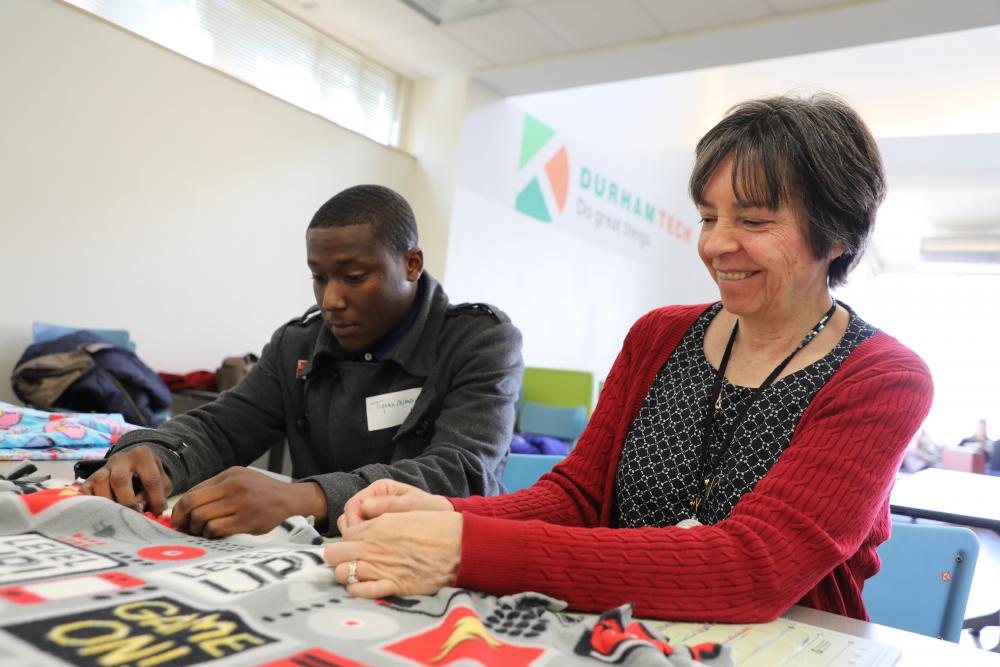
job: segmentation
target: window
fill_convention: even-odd
[[[187,57],[212,67],[385,145],[398,144],[401,77],[262,0],[64,0],[69,3],[125,28]]]

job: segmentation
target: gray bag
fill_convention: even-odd
[[[259,360],[256,354],[249,353],[241,357],[226,357],[216,372],[216,388],[219,393],[235,387],[257,362]]]

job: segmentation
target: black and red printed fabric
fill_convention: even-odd
[[[533,592],[500,598],[462,589],[446,589],[434,596],[364,600],[349,597],[324,563],[316,532],[298,529],[273,535],[272,541],[238,536],[222,540],[206,540],[176,532],[164,524],[100,498],[81,496],[71,489],[48,489],[32,493],[0,492],[0,664],[141,667],[203,665],[331,666],[436,665],[532,666],[617,664],[632,667],[732,667],[729,649],[716,644],[688,647],[673,645],[653,628],[632,620],[627,605],[598,617],[565,614],[563,603]]]

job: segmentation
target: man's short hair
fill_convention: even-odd
[[[785,96],[748,101],[732,107],[723,119],[700,140],[696,149],[696,162],[688,187],[696,204],[700,204],[705,187],[718,166],[731,156],[733,189],[741,205],[776,209],[783,203],[799,209],[803,215],[811,250],[816,259],[824,259],[836,243],[843,247],[844,253],[830,264],[827,281],[832,287],[842,284],[863,253],[875,221],[876,212],[884,197],[886,188],[881,158],[874,138],[857,113],[840,98],[827,94],[817,94],[804,99]]]
[[[373,225],[376,238],[395,255],[400,256],[418,245],[418,233],[414,214],[410,206],[402,196],[393,190],[384,186],[367,184],[350,187],[338,193],[321,206],[310,222],[307,229],[337,227],[368,224]]]

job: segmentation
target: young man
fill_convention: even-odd
[[[80,491],[158,514],[165,509],[167,495],[187,490],[171,512],[173,525],[197,535],[219,537],[240,532],[265,533],[295,514],[315,516],[320,529],[333,532],[346,500],[376,479],[389,478],[413,484],[436,494],[455,496],[496,494],[512,433],[515,403],[523,370],[520,333],[500,310],[480,304],[452,306],[439,284],[425,271],[412,210],[399,194],[381,186],[363,185],[347,189],[327,201],[314,216],[306,233],[307,259],[317,305],[277,330],[257,363],[241,383],[209,404],[171,419],[158,430],[140,430],[124,435],[111,451],[107,463],[87,480]],[[281,438],[287,438],[295,482],[282,482],[245,467]]]

